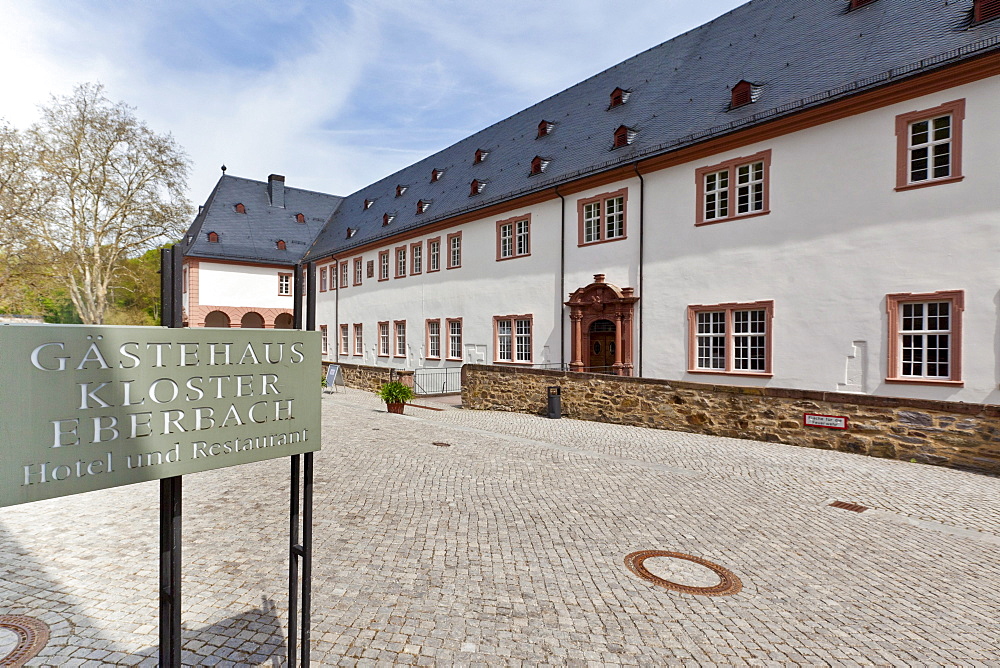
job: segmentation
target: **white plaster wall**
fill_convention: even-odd
[[[997,306],[1000,283],[998,215],[1000,196],[993,183],[1000,138],[989,120],[1000,98],[995,79],[964,86],[831,123],[647,176],[647,251],[643,373],[648,376],[731,383],[992,403],[999,401],[998,342]],[[887,337],[886,293],[919,292],[964,289],[963,387],[887,383]],[[687,305],[765,300],[774,299],[773,379],[687,374]],[[895,116],[965,97],[967,102],[964,130],[963,182],[895,192],[896,147]],[[695,168],[767,149],[772,151],[769,215],[695,228]]]
[[[235,264],[217,263],[201,261],[199,271],[199,303],[203,305],[241,307],[272,308],[293,309],[293,296],[278,296],[278,273],[292,273],[292,269]]]
[[[425,360],[424,322],[428,318],[444,318],[463,317],[465,361],[493,361],[493,315],[533,314],[535,363],[560,362],[560,333],[568,363],[570,327],[561,305],[575,289],[589,284],[597,272],[619,287],[637,287],[643,318],[642,339],[637,338],[636,357],[647,377],[993,403],[1000,403],[1000,316],[1000,266],[998,262],[1000,191],[993,184],[1000,139],[990,119],[1000,100],[996,78],[966,85],[645,175],[644,186],[634,177],[565,197],[565,285],[560,288],[560,243],[562,202],[558,199],[421,236],[422,241],[440,235],[444,254],[448,232],[463,231],[463,268],[430,273],[425,274],[381,282],[365,274],[363,286],[318,295],[318,322],[330,324],[331,350],[336,351],[337,322],[364,323],[366,363],[413,367],[451,365],[455,362]],[[885,294],[964,289],[963,387],[886,383],[887,329]],[[687,373],[687,305],[774,300],[772,378]],[[966,98],[962,182],[896,192],[895,115],[936,106],[960,98]],[[695,228],[696,168],[771,149],[770,214]],[[627,240],[577,247],[577,200],[628,187]],[[531,211],[531,257],[496,262],[496,221]],[[378,320],[407,320],[409,352],[406,359],[375,357]],[[645,285],[638,285],[640,186],[645,197]],[[364,252],[364,262],[377,261],[379,248]]]

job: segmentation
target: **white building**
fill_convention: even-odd
[[[329,360],[410,369],[478,363],[551,366],[671,379],[1000,404],[998,221],[1000,197],[993,183],[1000,137],[991,124],[1000,90],[1000,3],[977,0],[755,0],[711,22],[637,56],[341,200],[301,261],[315,266],[317,321],[329,334]],[[220,303],[241,290],[219,278],[212,299]]]

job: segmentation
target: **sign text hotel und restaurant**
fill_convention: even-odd
[[[192,329],[66,325],[0,325],[0,507],[319,450],[320,446],[319,333],[294,330]]]

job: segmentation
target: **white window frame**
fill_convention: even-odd
[[[689,335],[689,372],[771,377],[772,373],[773,341],[773,301],[760,301],[749,303],[731,303],[712,305],[693,305],[688,307]]]

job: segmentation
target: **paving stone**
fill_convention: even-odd
[[[319,665],[811,665],[997,665],[996,620],[1000,613],[1000,479],[968,472],[781,445],[501,412],[407,409],[407,416],[388,415],[373,394],[350,390],[323,398],[325,446],[315,459],[312,659]],[[145,483],[0,510],[0,595],[4,613],[33,615],[51,625],[51,640],[31,665],[157,664],[158,483]],[[288,461],[278,460],[184,477],[184,661],[199,665],[281,664],[286,651]],[[640,579],[624,568],[624,555],[648,548],[692,554],[728,568],[744,582],[736,596],[706,597],[672,592]],[[872,508],[861,514],[829,507],[834,499]]]

